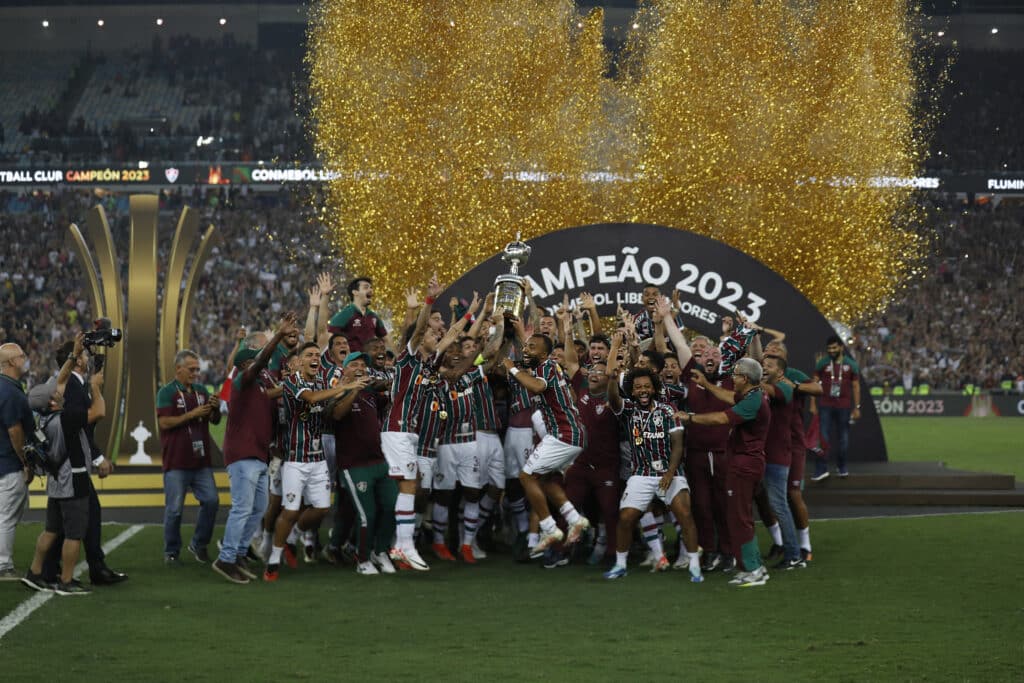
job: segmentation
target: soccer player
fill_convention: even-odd
[[[534,334],[527,339],[523,348],[523,368],[516,367],[508,357],[503,362],[510,377],[510,384],[519,384],[531,394],[541,398],[539,409],[547,433],[525,463],[519,477],[532,509],[539,517],[540,535],[537,543],[530,551],[535,554],[564,539],[568,545],[574,544],[589,526],[589,521],[578,513],[554,475],[562,474],[581,452],[586,442],[586,435],[570,387],[560,367],[551,358],[552,340],[541,334]],[[568,525],[568,533],[564,534],[557,526],[548,507],[549,498],[556,506]]]
[[[369,387],[371,380],[367,373],[367,355],[362,352],[353,352],[346,357],[343,370],[343,383],[360,387],[348,392],[335,403],[331,413],[335,423],[335,433],[338,445],[339,483],[348,493],[359,516],[359,530],[357,546],[357,572],[363,575],[390,574],[396,571],[388,556],[395,527],[394,509],[398,491],[396,483],[388,475],[388,467],[381,449],[378,410],[383,399]],[[340,540],[344,532],[336,525],[332,538]]]
[[[848,476],[847,457],[850,421],[860,419],[861,386],[859,378],[860,372],[858,364],[845,350],[842,340],[836,335],[831,335],[826,342],[827,357],[817,363],[813,378],[821,383],[823,392],[816,402],[812,397],[810,405],[811,413],[819,412],[822,439],[828,443],[828,453],[818,461],[812,481],[821,481],[829,476],[828,459],[834,454],[840,479]]]
[[[331,485],[329,472],[322,444],[324,403],[353,388],[343,383],[329,388],[319,367],[320,350],[316,342],[308,342],[300,347],[298,355],[299,370],[284,380],[284,396],[287,408],[287,448],[281,470],[283,506],[276,523],[273,545],[264,575],[265,581],[276,581],[285,544],[296,523],[300,533],[317,527],[329,510]],[[300,515],[300,508],[304,499],[310,506]],[[294,565],[295,558],[288,556],[287,560],[290,566]]]
[[[427,571],[429,567],[416,550],[414,542],[415,522],[415,502],[418,479],[419,431],[429,384],[435,379],[438,354],[454,343],[463,328],[455,326],[442,336],[438,329],[428,328],[433,302],[443,289],[434,275],[428,284],[426,297],[414,327],[408,334],[408,341],[396,360],[391,391],[391,402],[381,436],[382,449],[389,466],[389,476],[398,480],[398,494],[395,505],[396,541],[389,557],[398,564],[420,571]]]
[[[347,287],[350,303],[333,316],[328,323],[328,331],[332,334],[343,334],[348,341],[352,351],[361,351],[365,343],[375,337],[387,338],[388,333],[378,315],[369,307],[373,297],[372,279],[365,277],[357,277],[350,282]]]
[[[693,582],[703,582],[700,566],[700,551],[697,541],[697,533],[690,512],[688,486],[682,469],[683,447],[683,426],[674,416],[674,409],[667,404],[656,401],[661,389],[659,376],[651,368],[636,368],[626,375],[624,391],[631,398],[623,399],[620,394],[618,374],[610,377],[607,386],[608,405],[621,419],[631,442],[632,468],[621,503],[616,538],[616,563],[604,576],[608,579],[616,579],[627,575],[627,559],[634,526],[656,496],[672,511],[681,526],[684,544],[688,554],[689,571]],[[659,540],[655,540],[655,551],[659,556],[651,572],[663,571],[669,567]]]
[[[729,583],[743,587],[764,585],[770,577],[762,562],[754,531],[753,502],[755,488],[764,475],[765,465],[764,444],[770,421],[770,410],[760,385],[763,372],[759,362],[749,358],[741,358],[735,362],[733,376],[734,392],[714,385],[701,375],[698,381],[703,388],[732,406],[728,410],[699,414],[688,412],[676,413],[685,425],[731,425],[726,450],[728,466],[726,485],[728,491],[727,518],[730,539],[737,564],[744,569]]]

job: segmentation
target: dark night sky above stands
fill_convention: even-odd
[[[978,13],[996,13],[1009,14],[1024,13],[1024,0],[962,0],[958,3],[954,0],[926,0],[922,3],[926,14],[944,15]],[[12,7],[31,6],[37,7],[58,6],[119,6],[136,5],[142,7],[159,4],[137,0],[99,0],[93,1],[71,0],[51,0],[47,2],[41,2],[29,0],[0,0],[0,6]],[[202,3],[222,5],[308,5],[308,0],[219,0],[215,3]],[[637,7],[637,0],[578,0],[577,4],[583,7],[594,7],[598,6],[624,8]]]

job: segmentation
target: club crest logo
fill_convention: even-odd
[[[289,503],[294,501],[295,499],[295,494],[292,492],[288,492],[290,493],[286,494],[286,498]]]
[[[364,493],[366,492],[368,487],[367,482],[363,481],[359,481],[356,486],[357,490]]]
[[[165,169],[164,173],[167,180],[171,184],[175,183],[179,176],[179,169],[174,167],[170,167]]]

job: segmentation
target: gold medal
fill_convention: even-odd
[[[448,412],[445,410],[441,410],[439,414],[439,418],[442,420],[446,420],[448,417]]]
[[[639,446],[643,444],[643,438],[638,436],[635,439],[635,444]]]

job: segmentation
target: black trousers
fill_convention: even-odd
[[[90,478],[88,499],[89,517],[87,529],[83,542],[86,560],[91,574],[105,567],[105,555],[101,546],[101,508],[96,490]],[[44,559],[42,572],[42,576],[48,580],[56,580],[60,573],[60,560],[64,537],[64,533],[59,533],[56,541],[51,546]]]

